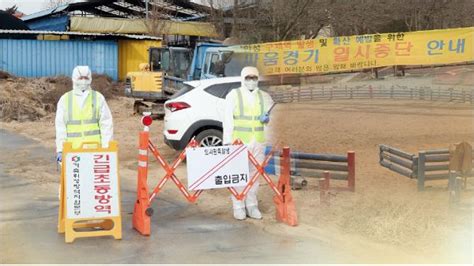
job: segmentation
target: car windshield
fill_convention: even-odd
[[[185,79],[192,60],[191,52],[188,50],[173,50],[172,53],[172,60],[171,64],[173,67],[168,74],[169,74],[174,77]]]
[[[245,66],[250,65],[247,61],[248,61],[248,55],[244,53],[235,53],[231,51],[222,51],[220,59],[218,54],[214,52],[207,52],[205,62],[207,63],[204,67],[204,71],[210,75],[216,77],[227,77],[240,76],[241,71]],[[206,68],[209,63],[209,69]]]
[[[245,65],[245,61],[244,60],[243,55],[239,55],[238,53],[226,52],[223,54],[224,64],[225,62],[224,75],[225,77],[240,76],[241,71]]]

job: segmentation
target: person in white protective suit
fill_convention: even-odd
[[[224,145],[232,144],[236,139],[240,139],[247,146],[249,150],[255,157],[258,162],[262,163],[264,159],[265,137],[265,131],[270,120],[268,111],[273,104],[273,101],[268,93],[261,91],[258,87],[259,74],[257,68],[253,67],[244,67],[241,73],[241,87],[230,92],[225,99],[225,109],[223,123],[223,141]],[[258,203],[257,194],[259,186],[258,180],[249,191],[245,199],[241,201],[232,196],[233,206],[233,214],[235,219],[243,220],[248,217],[261,220],[262,216],[258,208]],[[257,170],[252,163],[249,162],[250,178],[255,174]],[[234,187],[239,193],[243,191],[244,187]]]
[[[62,162],[62,155],[63,143],[67,141],[72,143],[73,148],[79,148],[83,142],[99,142],[103,148],[108,147],[109,142],[113,137],[113,126],[112,115],[103,95],[100,93],[91,89],[92,76],[89,66],[76,66],[73,71],[72,78],[73,89],[62,96],[58,102],[55,121],[56,133],[56,140],[57,162]]]

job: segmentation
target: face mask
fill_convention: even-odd
[[[248,90],[253,91],[258,87],[258,81],[250,80],[245,80],[244,83],[244,85]]]
[[[73,82],[73,87],[75,90],[79,90],[83,92],[90,89],[90,81],[86,80],[77,80]]]

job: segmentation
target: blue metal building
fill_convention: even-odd
[[[118,34],[63,32],[33,31],[13,30],[0,30],[0,70],[5,71],[17,76],[28,77],[42,77],[63,75],[70,76],[73,68],[78,65],[89,65],[93,73],[108,75],[114,80],[118,80],[120,63],[119,56],[119,40],[159,40],[159,38],[148,36]]]
[[[118,48],[117,41],[110,40],[105,41],[69,40],[55,41],[41,40],[7,39],[0,39],[0,69],[8,72],[14,75],[26,77],[40,77],[62,75],[70,76],[73,68],[77,65],[88,65],[94,73],[104,74],[109,76],[115,80],[118,78]]]

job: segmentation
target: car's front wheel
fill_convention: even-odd
[[[200,147],[206,147],[221,146],[223,143],[222,139],[223,139],[222,135],[222,131],[221,131],[214,129],[206,129],[198,134],[195,139],[199,143]]]

